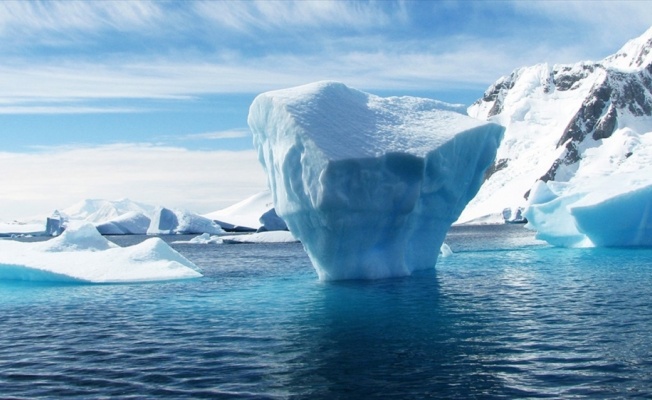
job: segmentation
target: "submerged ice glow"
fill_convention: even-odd
[[[251,106],[248,120],[261,161],[267,173],[276,209],[294,235],[302,242],[320,278],[326,280],[349,279],[370,279],[409,275],[414,271],[434,267],[440,247],[449,228],[481,185],[486,169],[493,161],[504,130],[499,125],[478,121],[461,114],[455,106],[432,100],[408,97],[382,98],[352,89],[339,82],[320,82],[300,87],[265,93],[257,97]]]

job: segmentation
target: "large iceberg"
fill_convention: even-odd
[[[261,94],[252,103],[248,119],[261,162],[267,173],[276,211],[285,221],[290,230],[303,244],[321,280],[368,279],[410,275],[415,270],[433,268],[448,229],[480,187],[486,168],[492,164],[503,133],[502,126],[473,119],[458,112],[460,107],[428,99],[405,97],[382,98],[356,90],[335,82],[320,82],[303,86]]]
[[[0,240],[0,280],[59,281],[102,283],[116,283],[172,280],[202,277],[195,265],[182,256],[159,238],[151,238],[139,244],[128,247],[120,247],[104,238],[90,223],[73,221],[59,237],[43,242],[30,243],[7,240]]]

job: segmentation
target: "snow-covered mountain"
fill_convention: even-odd
[[[502,221],[502,211],[507,208],[525,207],[532,186],[539,180],[550,183],[557,195],[574,188],[589,191],[588,182],[599,183],[599,178],[617,175],[621,173],[634,174],[640,187],[652,174],[649,168],[652,157],[652,27],[641,36],[628,42],[621,50],[599,62],[586,61],[568,65],[554,65],[542,64],[518,69],[495,82],[468,110],[470,116],[498,123],[506,127],[505,135],[493,166],[487,173],[486,180],[478,194],[467,207],[457,222],[466,222],[474,220]]]

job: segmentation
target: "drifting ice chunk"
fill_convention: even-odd
[[[196,270],[196,266],[174,250],[159,238],[151,238],[137,245],[122,248],[103,238],[91,223],[72,222],[60,236],[45,242],[35,243],[25,243],[6,240],[0,242],[0,279],[7,280],[64,281],[73,281],[98,283],[156,281],[194,278],[202,276]]]
[[[46,219],[46,225],[45,234],[52,236],[57,236],[61,234],[65,229],[65,225],[67,222],[66,218],[56,209],[51,216]]]
[[[382,98],[352,89],[340,83],[320,82],[315,84],[258,95],[251,106],[248,121],[253,133],[260,160],[267,173],[277,212],[286,222],[291,232],[303,243],[320,279],[370,279],[408,275],[419,269],[433,268],[446,232],[481,185],[486,168],[493,162],[504,129],[500,126],[475,120],[451,110],[454,106],[432,100],[406,97]]]
[[[444,258],[452,256],[454,254],[452,250],[446,243],[442,243],[440,250],[440,256]]]

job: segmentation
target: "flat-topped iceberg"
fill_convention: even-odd
[[[251,105],[248,120],[262,165],[267,173],[276,211],[284,220],[294,236],[302,242],[320,278],[324,280],[351,279],[371,279],[409,275],[415,270],[433,268],[448,229],[480,187],[486,168],[492,164],[503,133],[501,126],[476,120],[457,112],[460,107],[432,100],[409,97],[382,98],[356,90],[335,82],[319,82],[314,84],[260,94]]]
[[[182,256],[159,238],[151,238],[137,245],[122,248],[104,238],[90,222],[72,222],[60,236],[44,242],[27,243],[10,240],[0,240],[0,280],[60,281],[100,283],[117,283],[174,280],[201,277],[194,264]]]

